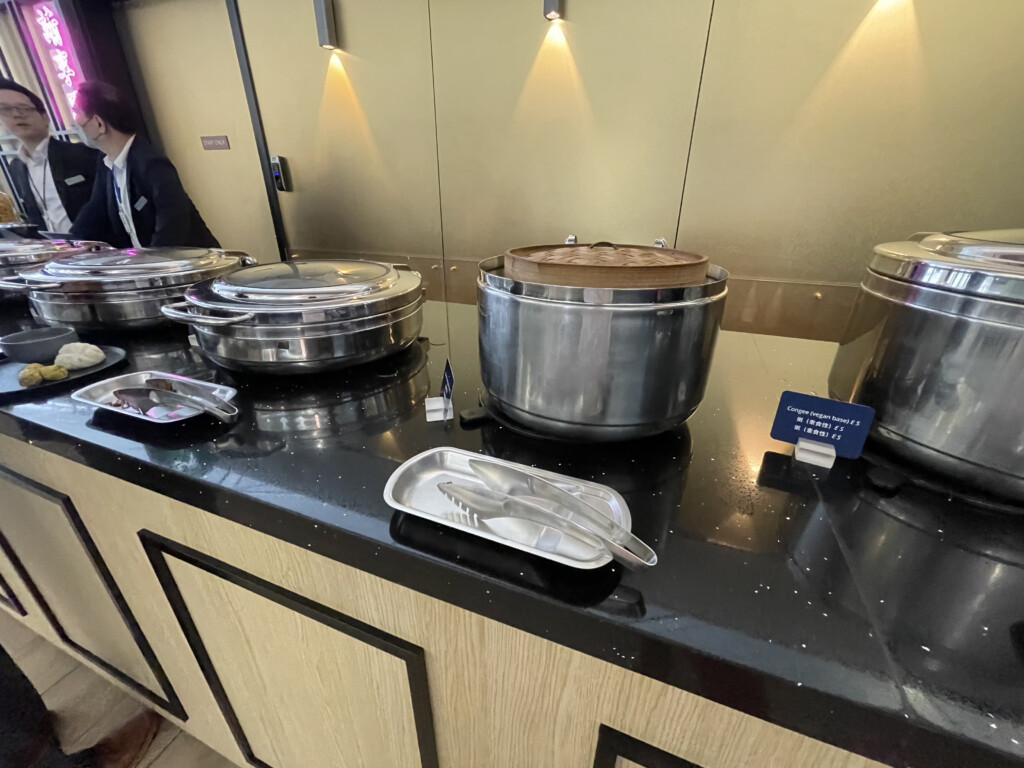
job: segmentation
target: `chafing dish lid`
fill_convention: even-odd
[[[403,267],[369,261],[345,260],[299,260],[249,267],[193,286],[186,294],[186,299],[195,305],[210,309],[237,310],[244,308],[246,312],[269,313],[293,313],[308,310],[332,310],[332,317],[366,316],[409,304],[419,299],[422,292],[422,282],[419,274]]]
[[[30,239],[6,240],[0,239],[0,267],[30,264],[46,261],[56,257],[93,252],[108,246],[100,243],[70,241],[64,240],[48,240]]]
[[[1024,229],[945,233],[922,233],[911,237],[908,241],[887,243],[876,246],[870,266],[870,271],[906,282],[953,292],[1024,304]]]
[[[167,248],[110,250],[79,253],[56,258],[37,268],[21,273],[27,281],[67,283],[91,283],[99,290],[119,290],[125,288],[143,288],[192,283],[235,267],[245,255],[238,252],[201,248]]]

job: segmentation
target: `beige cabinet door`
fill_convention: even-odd
[[[0,587],[0,599],[16,598],[26,614],[49,625],[55,638],[70,650],[167,712],[184,719],[184,712],[156,657],[73,504],[68,496],[0,467],[0,548],[3,566],[0,573],[11,592]],[[19,593],[28,599],[17,599]]]
[[[438,765],[423,649],[369,625],[173,541],[144,531],[141,535],[151,561],[182,628],[242,752],[252,765],[280,768],[434,768]]]

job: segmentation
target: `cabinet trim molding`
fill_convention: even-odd
[[[620,757],[645,768],[703,768],[698,765],[601,723],[599,730],[598,742],[596,747],[593,768],[615,768]]]
[[[0,575],[0,603],[16,614],[22,616],[27,616],[27,612],[14,591],[1,573]]]
[[[139,537],[187,641],[238,746],[249,764],[258,768],[274,768],[255,755],[225,690],[177,583],[168,564],[168,558],[172,557],[265,598],[402,660],[406,665],[421,768],[439,768],[424,649],[407,641],[184,545],[147,530],[140,530]]]
[[[68,496],[8,469],[0,466],[0,479],[16,484],[31,493],[43,497],[61,509],[125,624],[132,638],[159,685],[163,694],[155,692],[115,666],[80,644],[70,637],[7,538],[0,532],[0,547],[57,636],[66,645],[139,695],[182,721],[187,720],[187,714],[169,679],[75,507]]]

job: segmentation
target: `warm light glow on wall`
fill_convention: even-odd
[[[892,115],[896,123],[912,135],[917,131],[915,122],[925,90],[923,56],[913,0],[876,0],[808,97],[787,135],[792,145],[798,145],[825,130],[842,130],[829,125],[835,115],[846,111],[839,108],[862,103],[868,108],[876,103],[880,89],[892,94],[898,93],[900,115]]]
[[[345,57],[352,57],[337,48],[330,54],[325,74],[323,92],[319,111],[317,132],[318,152],[328,155],[339,150],[338,144],[339,140],[350,143],[355,140],[370,159],[377,172],[383,173],[379,152],[368,120],[345,65]]]
[[[591,111],[585,86],[580,75],[567,38],[564,22],[556,21],[547,26],[545,35],[525,82],[516,109],[516,118],[540,119],[545,123],[557,118],[573,122],[591,122]]]

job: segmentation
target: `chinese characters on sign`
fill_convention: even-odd
[[[770,434],[774,439],[795,444],[802,439],[834,446],[836,455],[846,458],[855,458],[859,456],[874,417],[874,410],[869,407],[788,391],[783,393]]]
[[[58,12],[52,2],[44,2],[33,5],[31,13],[38,28],[39,35],[53,68],[53,75],[59,83],[69,105],[74,108],[81,78],[80,69],[73,46]]]

